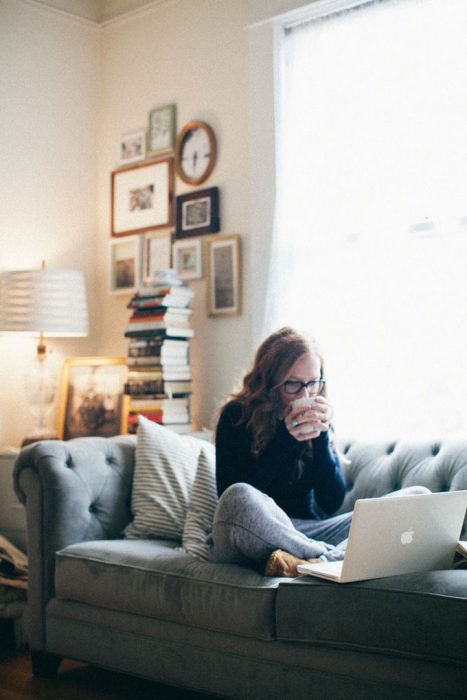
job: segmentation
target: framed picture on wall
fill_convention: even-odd
[[[239,315],[241,311],[240,266],[240,237],[237,233],[230,235],[224,235],[207,240],[207,275],[208,279],[207,288],[207,308],[209,316],[220,316]]]
[[[116,170],[111,173],[111,233],[112,237],[143,233],[159,228],[172,226],[173,217],[174,174],[173,158],[166,158],[141,163]]]
[[[125,419],[123,408],[124,386],[127,376],[126,358],[112,357],[74,357],[64,359],[60,384],[57,432],[58,439],[67,440],[78,437],[98,436],[103,437],[114,436],[126,432]]]
[[[136,130],[125,132],[121,137],[119,142],[118,159],[118,163],[121,165],[127,165],[139,161],[144,160],[146,153],[146,132],[144,128],[141,128]]]
[[[183,280],[197,279],[202,277],[202,242],[199,240],[191,240],[187,241],[176,241],[173,246],[173,265],[179,278]]]
[[[148,118],[147,147],[149,156],[155,155],[174,148],[175,143],[176,129],[176,104],[172,104],[152,109],[149,113]]]
[[[140,284],[140,268],[141,264],[140,249],[140,237],[129,236],[110,241],[110,268],[109,272],[110,282],[110,294],[130,294],[134,292]]]
[[[143,241],[143,273],[142,278],[145,283],[153,282],[157,271],[171,269],[172,249],[172,231],[161,231],[145,234]]]
[[[176,207],[177,212],[176,219],[177,223],[176,238],[182,238],[192,236],[215,233],[220,230],[219,206],[219,189],[216,187],[198,191],[178,196]]]

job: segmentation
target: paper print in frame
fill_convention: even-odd
[[[145,234],[143,244],[143,282],[150,283],[154,281],[156,271],[171,269],[172,241],[172,231],[161,231]]]
[[[183,280],[198,279],[202,277],[202,242],[199,240],[176,241],[173,246],[173,265],[179,278]]]
[[[144,160],[146,155],[146,132],[144,128],[139,129],[126,132],[121,136],[119,143],[118,161],[119,165],[127,165],[139,161]]]
[[[174,169],[172,157],[144,162],[115,170],[111,174],[111,236],[116,237],[133,234],[144,233],[155,229],[172,226],[173,215]]]
[[[179,238],[215,233],[220,230],[219,204],[219,187],[211,188],[177,196],[176,210],[177,210],[176,218],[177,224],[176,237]]]
[[[135,236],[129,236],[110,241],[110,294],[130,294],[136,291],[140,284],[140,271],[141,265],[140,246],[140,238]]]
[[[215,237],[207,240],[207,274],[208,278],[207,291],[207,307],[209,316],[222,316],[239,315],[241,310],[240,265],[240,236],[236,234]]]
[[[148,126],[147,141],[148,155],[156,155],[174,148],[176,131],[176,104],[172,104],[152,109],[149,113],[148,118]]]
[[[124,387],[127,375],[126,358],[114,357],[71,357],[64,360],[61,376],[57,425],[57,439],[67,440],[79,437],[110,437],[126,432],[123,407]]]

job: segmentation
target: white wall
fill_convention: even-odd
[[[0,270],[36,267],[44,257],[50,266],[68,266],[86,271],[91,313],[91,334],[89,339],[52,341],[57,371],[64,356],[93,354],[126,355],[127,342],[123,335],[128,317],[127,298],[108,294],[110,172],[115,166],[117,142],[122,132],[146,124],[148,111],[155,106],[175,101],[178,112],[178,130],[192,118],[204,119],[214,127],[218,143],[218,160],[214,171],[202,187],[219,186],[221,193],[221,233],[240,233],[242,238],[243,315],[229,318],[207,318],[204,280],[193,281],[194,299],[192,355],[196,393],[192,404],[195,427],[210,424],[214,411],[251,360],[252,285],[250,273],[250,182],[249,157],[247,0],[168,0],[129,16],[99,25],[20,0],[2,0],[0,7],[0,43],[2,154],[0,226]],[[0,398],[0,445],[19,443],[32,423],[23,389],[23,376],[32,362],[36,340],[3,334],[0,338],[0,371],[3,389]],[[194,190],[177,179],[176,194]]]
[[[89,290],[95,285],[95,257],[97,226],[97,200],[96,115],[98,111],[99,35],[95,27],[17,0],[0,0],[0,131],[1,147],[0,192],[0,270],[38,268],[44,258],[51,267],[69,267],[84,270]],[[34,339],[0,333],[0,445],[19,444],[32,423],[22,379],[32,365],[36,343]],[[96,349],[97,300],[91,295],[91,335],[87,339],[61,340],[53,343],[55,363],[59,367],[62,356],[94,354]]]
[[[207,181],[195,189],[176,179],[176,195],[206,187],[219,186],[221,199],[221,233],[239,233],[242,237],[244,311],[241,316],[228,318],[207,318],[204,280],[194,281],[193,324],[196,333],[191,345],[195,393],[191,404],[195,427],[210,425],[214,408],[232,388],[232,383],[243,371],[250,358],[251,296],[249,278],[250,252],[248,94],[246,13],[247,7],[245,0],[179,0],[171,1],[106,25],[103,30],[103,91],[100,105],[99,220],[98,268],[100,272],[97,294],[99,299],[99,351],[103,354],[126,354],[127,342],[123,335],[129,313],[126,307],[128,297],[108,295],[107,263],[109,242],[110,171],[114,168],[117,143],[122,132],[145,125],[148,111],[155,106],[175,102],[177,106],[177,130],[191,119],[202,119],[212,126],[217,137],[218,155],[216,167]]]

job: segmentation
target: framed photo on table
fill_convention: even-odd
[[[172,252],[172,231],[158,231],[145,234],[143,241],[143,275],[142,273],[143,282],[148,283],[153,282],[156,272],[171,268]]]
[[[148,118],[147,149],[150,156],[155,155],[174,148],[176,132],[176,104],[172,104],[152,109],[149,113]]]
[[[199,240],[176,241],[173,245],[173,265],[179,278],[183,280],[197,279],[201,278],[203,273],[202,266],[202,242]]]
[[[140,248],[140,238],[135,236],[129,236],[110,241],[110,268],[109,272],[110,282],[110,294],[130,294],[136,291],[140,283],[140,269],[141,265]]]
[[[207,307],[209,316],[222,316],[239,315],[241,310],[240,265],[240,237],[237,233],[232,235],[224,235],[207,240],[207,275],[208,279],[207,288]]]
[[[141,163],[116,170],[111,173],[111,236],[115,237],[133,234],[143,233],[159,228],[172,226],[173,217],[174,174],[173,158],[165,158]]]
[[[216,187],[181,195],[176,198],[176,219],[177,223],[176,234],[177,239],[192,236],[215,233],[220,230],[219,206],[219,189]]]
[[[61,377],[57,426],[57,439],[68,440],[73,438],[90,436],[109,437],[127,432],[123,407],[124,387],[127,376],[126,358],[114,357],[73,357],[64,359]]]

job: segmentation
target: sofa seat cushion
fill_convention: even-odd
[[[58,597],[99,607],[133,613],[168,621],[260,639],[273,639],[275,635],[275,595],[280,579],[268,579],[245,567],[200,561],[182,550],[173,542],[157,540],[125,540],[85,542],[69,546],[56,553],[55,589]]]
[[[390,577],[350,584],[337,584],[307,577],[288,583],[281,584],[277,593],[277,639],[330,645],[365,651],[414,655],[425,658],[467,664],[467,570],[444,570]]]

